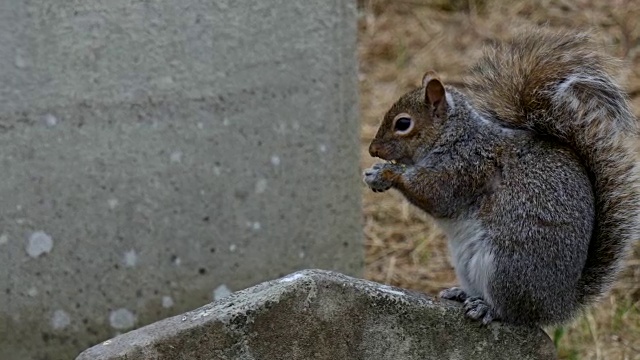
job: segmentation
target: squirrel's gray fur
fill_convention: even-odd
[[[461,287],[443,290],[442,297],[463,302],[467,316],[488,323],[495,319],[531,325],[550,325],[568,321],[583,306],[590,304],[610,288],[619,270],[629,245],[640,233],[640,198],[636,152],[640,129],[624,92],[611,76],[617,62],[598,49],[587,34],[567,32],[531,31],[490,49],[472,70],[466,94],[442,85],[433,71],[426,74],[422,87],[402,96],[387,113],[370,148],[371,155],[397,162],[378,164],[365,171],[365,182],[376,192],[396,187],[411,202],[433,216],[448,236],[450,248]]]

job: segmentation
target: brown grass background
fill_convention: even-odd
[[[591,30],[609,52],[625,60],[629,65],[622,77],[631,97],[637,116],[640,112],[640,1],[622,0],[548,0],[544,1],[456,0],[359,0],[359,69],[362,169],[377,161],[368,155],[367,148],[385,111],[402,93],[417,85],[426,69],[435,69],[445,83],[461,83],[466,70],[478,57],[482,47],[495,40],[503,39],[520,27],[532,25]],[[397,192],[373,193],[363,186],[363,194],[366,249],[366,277],[376,281],[435,294],[440,290],[456,283],[444,238],[429,217],[410,205]],[[640,246],[635,246],[626,267],[613,292],[596,306],[585,312],[571,324],[564,327],[545,329],[557,344],[561,359],[640,359]]]

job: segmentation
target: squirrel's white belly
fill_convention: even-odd
[[[490,282],[493,275],[494,268],[493,263],[493,254],[491,250],[490,245],[486,238],[486,234],[479,221],[472,219],[462,219],[458,220],[444,219],[436,219],[437,223],[443,230],[448,238],[448,244],[457,276],[461,287],[469,296],[479,296],[492,305],[490,290]]]

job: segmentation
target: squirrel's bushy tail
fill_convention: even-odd
[[[638,189],[638,172],[635,146],[640,138],[639,124],[632,112],[625,93],[613,78],[611,72],[617,67],[616,61],[599,50],[588,34],[531,31],[488,51],[473,69],[468,85],[474,104],[481,114],[508,127],[525,129],[556,138],[573,148],[586,166],[596,194],[596,223],[578,291],[579,302],[587,304],[609,290],[624,258],[628,246],[640,234],[640,193]]]

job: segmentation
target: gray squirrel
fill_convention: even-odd
[[[420,87],[402,96],[387,112],[369,148],[370,155],[389,161],[364,170],[364,181],[374,191],[398,190],[412,203],[434,217],[447,236],[450,251],[460,287],[443,290],[439,297],[462,302],[466,316],[486,324],[496,320],[518,324],[544,326],[565,323],[609,290],[621,266],[630,243],[640,235],[640,198],[636,150],[640,130],[625,93],[611,76],[618,63],[602,52],[587,33],[536,31],[524,33],[489,49],[472,69],[465,94],[441,82],[434,71],[427,72]]]

